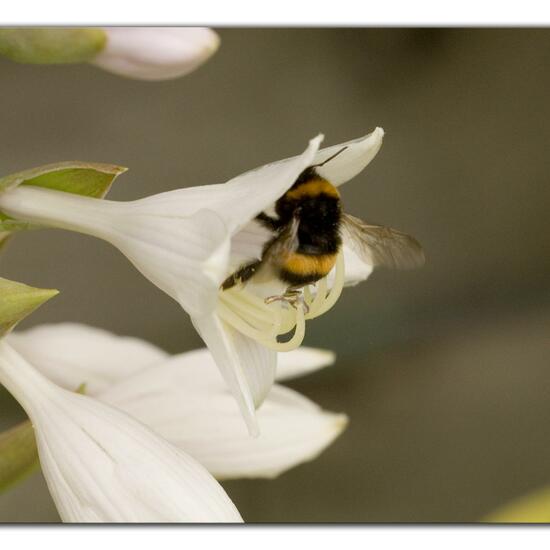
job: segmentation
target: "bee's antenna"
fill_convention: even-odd
[[[345,146],[327,159],[325,160],[321,163],[314,165],[311,166],[311,168],[321,167],[327,163],[332,160],[339,155],[349,147],[347,146]]]

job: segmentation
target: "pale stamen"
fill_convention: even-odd
[[[283,299],[279,301],[272,301],[268,303],[263,299],[242,287],[234,287],[230,289],[220,291],[218,307],[218,313],[223,320],[240,332],[269,348],[278,351],[289,351],[300,346],[305,335],[305,321],[319,316],[325,313],[334,306],[342,291],[344,284],[345,267],[343,253],[339,252],[336,263],[334,284],[327,294],[328,283],[326,277],[316,282],[316,292],[314,298],[309,287],[303,288],[303,297],[304,303],[297,302],[290,304]],[[277,339],[294,331],[290,340],[281,342]]]
[[[294,334],[291,339],[285,342],[279,342],[275,340],[267,340],[260,342],[265,346],[278,352],[290,351],[300,346],[305,336],[305,320],[303,307],[300,306],[293,310],[296,312],[295,319],[295,329]]]
[[[309,310],[305,318],[308,319],[316,318],[316,314],[320,309],[326,298],[327,290],[327,282],[326,277],[316,282],[316,294],[313,299],[309,286],[305,288],[308,290],[308,296],[304,296],[309,307]],[[310,301],[308,303],[308,297]]]
[[[341,295],[345,281],[345,266],[343,253],[341,251],[337,257],[335,269],[335,275],[334,282],[329,294],[326,295],[326,284],[327,286],[326,278],[318,282],[320,283],[324,282],[324,287],[318,289],[318,293],[325,294],[325,295],[319,309],[314,312],[310,311],[306,318],[307,319],[312,319],[321,315],[329,311],[335,304]]]

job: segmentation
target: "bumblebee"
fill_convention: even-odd
[[[345,147],[320,164],[310,166],[302,172],[289,190],[275,204],[275,217],[262,212],[256,217],[257,221],[273,233],[273,237],[264,244],[261,258],[242,265],[222,283],[221,288],[226,290],[260,275],[265,270],[288,286],[285,295],[271,298],[292,301],[304,286],[312,284],[328,275],[334,266],[344,238],[352,250],[362,259],[372,265],[403,269],[419,267],[424,264],[424,255],[421,245],[412,237],[389,227],[369,224],[344,212],[337,188],[319,174],[318,169],[344,151]]]

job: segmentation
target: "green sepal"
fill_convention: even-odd
[[[37,167],[12,174],[0,178],[0,192],[7,191],[21,185],[31,185],[71,193],[96,198],[103,198],[109,190],[116,177],[125,172],[127,168],[116,165],[78,161],[67,161]],[[32,224],[13,220],[0,212],[0,233],[33,228]]]
[[[39,465],[39,460],[34,431],[31,422],[27,420],[0,434],[0,494],[24,479],[38,469]]]
[[[105,32],[100,29],[88,28],[5,28],[0,30],[0,54],[14,61],[22,63],[45,64],[78,63],[90,61],[104,48],[107,40]]]
[[[36,288],[20,283],[0,278],[0,337],[4,336],[19,322],[45,302],[59,293],[54,289],[42,289]]]

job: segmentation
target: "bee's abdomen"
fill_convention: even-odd
[[[300,286],[313,283],[321,279],[327,275],[335,265],[337,253],[325,254],[305,254],[297,252],[288,256],[280,267],[279,277],[285,282],[293,286]]]

